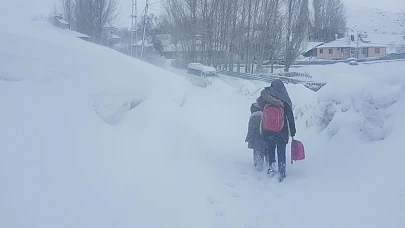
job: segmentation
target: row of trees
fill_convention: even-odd
[[[346,13],[344,5],[342,0],[313,0],[313,7],[314,13],[312,26],[311,33],[311,39],[324,42],[329,42],[335,39],[335,35],[341,36],[345,35],[346,31]]]
[[[240,71],[241,64],[245,65],[245,72],[253,72],[254,65],[259,71],[266,60],[274,61],[282,59],[285,65],[285,71],[288,71],[291,65],[302,52],[310,38],[324,41],[328,41],[337,34],[344,34],[345,18],[342,0],[313,0],[314,18],[311,18],[309,0],[166,0],[166,7],[168,24],[171,28],[173,40],[180,43],[182,48],[187,54],[184,59],[189,62],[198,61],[206,64],[233,70],[235,64]]]
[[[73,29],[84,34],[91,36],[93,40],[93,42],[100,43],[101,41],[103,31],[103,27],[107,25],[112,24],[117,17],[117,0],[60,0],[57,11],[61,11],[64,17],[70,24]]]
[[[336,33],[340,36],[345,34],[346,20],[344,6],[342,0],[312,0],[313,14],[310,13],[310,0],[165,0],[166,15],[159,17],[148,17],[147,24],[138,24],[138,30],[146,26],[147,37],[152,37],[159,33],[171,33],[173,43],[180,44],[180,49],[186,62],[198,61],[205,64],[232,70],[236,67],[239,72],[241,67],[245,65],[245,72],[260,70],[265,62],[283,61],[286,72],[306,47],[307,41],[320,41],[327,42],[335,39]],[[94,42],[101,43],[104,27],[114,22],[117,16],[117,0],[57,0],[60,2],[59,9],[74,30],[91,36]]]

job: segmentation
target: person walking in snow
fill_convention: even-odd
[[[248,149],[253,149],[253,159],[254,165],[258,171],[262,171],[264,164],[264,159],[268,165],[269,161],[267,148],[267,144],[264,140],[260,132],[260,125],[262,117],[262,110],[257,103],[253,103],[250,108],[251,113],[248,124],[248,130],[247,135],[245,140],[248,144]]]
[[[262,133],[263,139],[267,144],[267,148],[269,160],[269,165],[268,174],[272,176],[275,174],[274,165],[275,167],[275,154],[277,149],[279,182],[283,181],[286,176],[286,146],[289,141],[289,136],[294,137],[296,133],[296,129],[292,107],[292,102],[284,84],[281,80],[277,79],[272,82],[270,87],[266,87],[262,90],[260,95],[257,99],[257,102],[263,112]],[[274,115],[271,117],[266,117],[269,115]]]

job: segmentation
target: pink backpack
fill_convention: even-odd
[[[265,130],[273,132],[279,132],[283,129],[284,125],[284,108],[282,107],[274,107],[268,104],[266,104],[263,111],[262,124],[262,128]]]
[[[291,146],[291,164],[293,164],[293,161],[302,160],[306,159],[305,158],[305,153],[304,146],[302,142],[298,140],[294,140],[293,138]]]

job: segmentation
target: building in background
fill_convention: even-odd
[[[356,58],[360,58],[383,57],[389,54],[398,53],[405,53],[405,36],[401,35],[372,34],[363,33],[361,34],[351,34],[343,38],[337,39],[333,41],[316,47],[317,51],[316,57],[319,59],[339,59]]]

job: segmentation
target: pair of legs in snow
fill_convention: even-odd
[[[285,178],[286,174],[286,144],[277,144],[269,143],[267,149],[265,150],[254,150],[254,165],[258,170],[262,170],[263,168],[264,163],[264,159],[269,168],[268,170],[268,174],[273,175],[275,174],[275,164],[276,160],[275,155],[277,150],[278,169],[279,175],[280,173],[280,178],[281,180]]]

